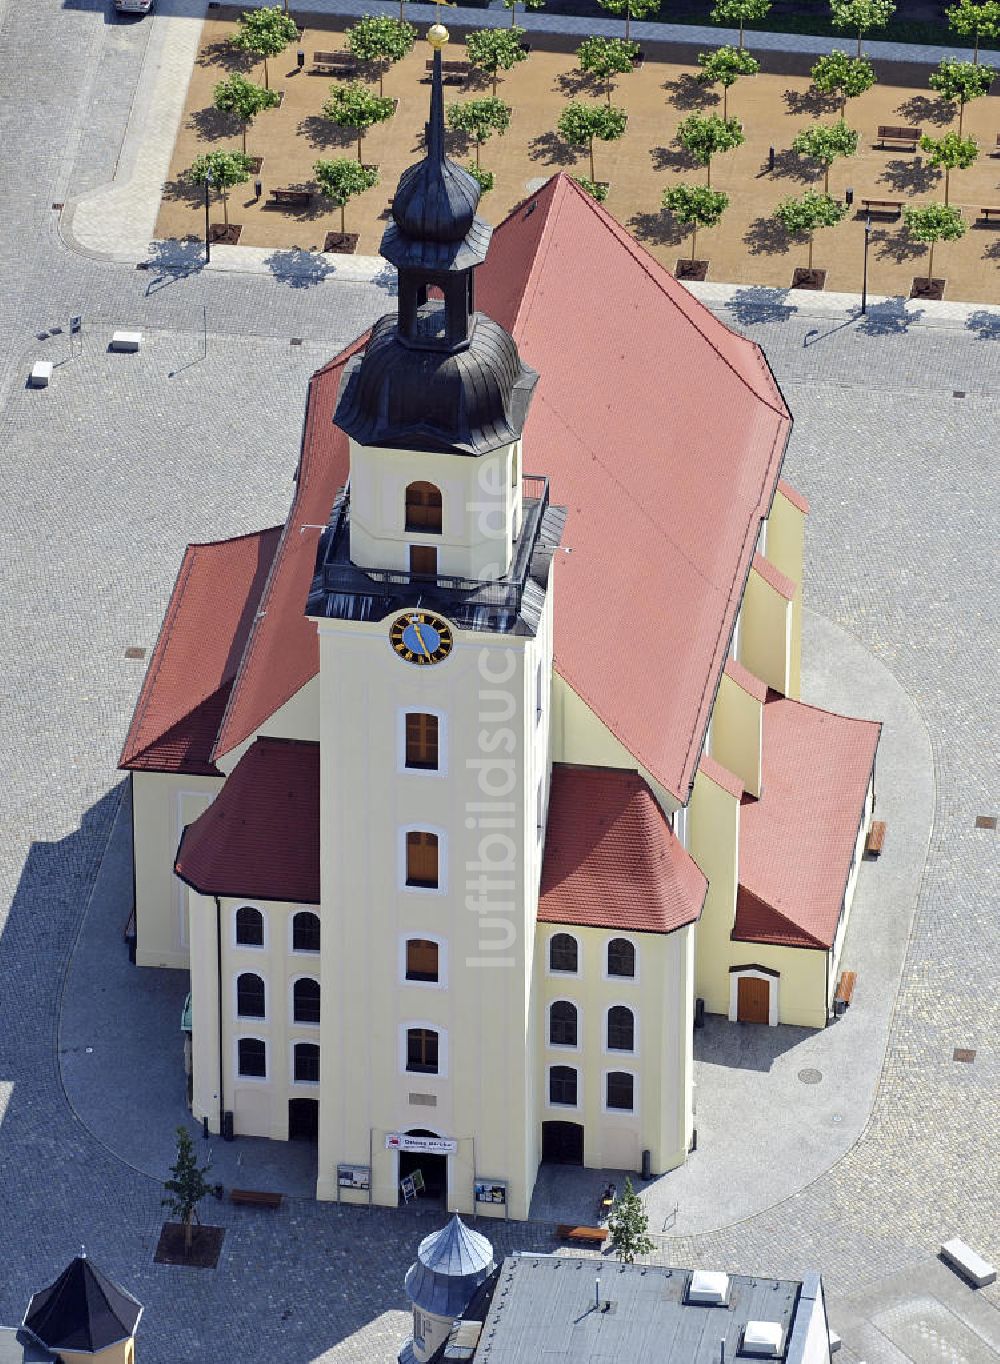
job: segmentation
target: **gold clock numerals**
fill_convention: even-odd
[[[421,666],[440,662],[450,654],[454,642],[451,628],[445,620],[433,613],[420,610],[414,610],[398,616],[390,626],[390,642],[395,652],[405,661]]]

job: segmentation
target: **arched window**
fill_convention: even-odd
[[[426,533],[442,533],[442,496],[439,488],[429,482],[418,481],[408,485],[405,494],[405,530]]]
[[[315,979],[304,977],[295,981],[293,987],[293,1021],[297,1023],[316,1024],[320,1023],[320,983]]]
[[[628,1072],[609,1072],[606,1081],[606,1105],[608,1109],[632,1111],[634,1104],[634,1076]]]
[[[292,950],[298,952],[320,952],[320,920],[317,914],[307,911],[297,912],[293,917],[292,928]]]
[[[262,947],[264,943],[264,925],[261,911],[250,906],[241,906],[236,910],[235,919],[235,938],[238,945],[245,946]]]
[[[238,1073],[242,1076],[266,1078],[266,1046],[263,1040],[256,1038],[239,1038],[238,1043]]]
[[[634,1051],[635,1029],[634,1016],[632,1010],[624,1006],[614,1006],[608,1010],[607,1021],[607,1046],[609,1050]]]
[[[439,1068],[439,1037],[436,1031],[430,1028],[416,1027],[407,1030],[407,1046],[406,1071],[436,1074]]]
[[[294,1046],[293,1067],[294,1082],[309,1083],[319,1083],[320,1077],[320,1049],[317,1044],[309,1043],[298,1043]]]
[[[436,834],[426,832],[410,831],[406,837],[406,885],[411,886],[429,888],[437,888],[439,883],[438,851],[438,838]]]
[[[437,770],[439,765],[439,720],[437,715],[417,712],[406,714],[405,727],[405,764],[408,769]]]
[[[265,1017],[265,987],[264,980],[258,974],[247,972],[239,975],[237,982],[237,1014],[241,1017],[250,1017],[261,1018]]]
[[[607,959],[607,972],[609,976],[628,977],[632,979],[635,975],[635,948],[631,942],[623,938],[615,938],[608,944]]]
[[[577,1046],[578,1041],[578,1017],[576,1007],[570,1001],[558,1000],[551,1005],[549,1013],[549,1040],[551,1045]]]
[[[578,1082],[577,1070],[573,1067],[558,1065],[550,1067],[549,1074],[549,1103],[555,1105],[577,1106]]]
[[[578,973],[578,945],[576,939],[569,934],[557,933],[551,938],[549,946],[549,966],[551,971],[557,972]]]
[[[406,967],[405,976],[407,981],[435,982],[439,981],[439,948],[437,943],[431,940],[413,938],[406,941]]]

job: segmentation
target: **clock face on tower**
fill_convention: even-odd
[[[453,636],[450,625],[440,617],[430,612],[415,610],[396,617],[390,629],[390,641],[395,652],[406,661],[418,665],[427,665],[439,662],[448,656],[453,646]]]

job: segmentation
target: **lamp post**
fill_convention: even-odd
[[[867,308],[867,289],[868,267],[868,257],[871,229],[871,221],[870,214],[867,214],[865,224],[864,252],[863,261],[863,277],[861,307],[861,315],[865,315]]]
[[[206,265],[210,263],[210,252],[211,248],[210,237],[210,192],[213,181],[213,177],[210,171],[206,171],[204,184],[205,192],[205,239]]]

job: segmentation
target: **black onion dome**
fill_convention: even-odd
[[[395,315],[384,316],[376,323],[363,355],[354,357],[345,370],[334,422],[362,446],[431,450],[480,456],[520,438],[538,374],[522,363],[514,339],[493,320],[476,313],[468,346],[452,352],[433,349],[420,350],[406,345],[399,337]]]

